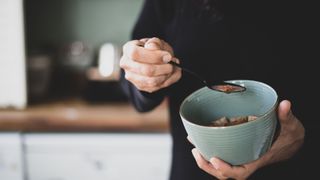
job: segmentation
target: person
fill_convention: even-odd
[[[299,69],[305,67],[293,60],[303,55],[303,47],[299,45],[299,27],[293,25],[290,19],[296,16],[290,5],[279,2],[275,5],[272,1],[251,1],[247,0],[237,1],[213,0],[146,0],[132,33],[132,40],[124,44],[120,65],[122,69],[121,85],[136,109],[140,112],[150,111],[162,102],[164,98],[168,98],[170,118],[170,130],[173,142],[170,180],[205,180],[214,178],[223,179],[300,179],[308,177],[311,173],[305,171],[307,162],[306,158],[305,126],[309,125],[310,109],[305,107],[305,102],[310,100],[303,86],[297,86],[296,81],[301,75]],[[187,136],[179,115],[179,107],[182,101],[190,94],[203,86],[202,84],[186,73],[168,63],[170,61],[174,61],[198,73],[210,82],[217,82],[233,79],[250,79],[264,82],[275,88],[281,100],[278,107],[278,114],[279,126],[276,137],[269,151],[258,160],[239,166],[232,166],[214,156],[209,162],[205,160],[196,148],[187,140]]]

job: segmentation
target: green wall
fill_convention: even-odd
[[[66,43],[78,40],[83,41],[91,45],[96,49],[102,44],[106,42],[111,42],[121,46],[128,40],[129,40],[131,31],[141,8],[143,0],[25,0],[25,13],[27,46],[29,50],[40,48],[43,46],[59,46]]]

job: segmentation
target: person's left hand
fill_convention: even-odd
[[[192,149],[192,153],[199,167],[206,172],[220,179],[227,179],[229,178],[243,180],[241,179],[246,179],[254,172],[258,169],[269,164],[288,159],[294,155],[302,145],[304,141],[304,128],[300,121],[292,114],[291,109],[291,104],[288,100],[284,100],[279,104],[278,113],[278,118],[281,126],[279,134],[277,138],[268,152],[258,159],[252,162],[238,166],[233,166],[217,158],[213,157],[209,162],[204,159],[200,153],[196,148]],[[188,140],[192,143],[189,138],[188,136]]]

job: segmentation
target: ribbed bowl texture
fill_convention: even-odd
[[[229,82],[240,84],[246,87],[246,91],[238,93],[232,93],[228,94],[212,90],[206,87],[204,87],[194,92],[183,101],[180,107],[180,115],[184,126],[193,143],[207,161],[213,157],[217,157],[233,165],[241,165],[255,160],[262,156],[271,146],[277,123],[276,111],[278,104],[278,97],[276,91],[271,87],[265,83],[251,80],[230,80]],[[237,125],[222,127],[213,127],[208,125],[213,121],[222,117],[230,117],[247,116],[254,115],[258,117],[256,120]]]

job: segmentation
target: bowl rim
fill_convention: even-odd
[[[274,88],[273,88],[269,85],[263,82],[254,80],[244,79],[237,79],[235,80],[228,80],[225,82],[237,83],[235,84],[240,84],[244,82],[249,82],[258,83],[269,88],[276,96],[275,102],[274,103],[270,109],[263,114],[259,116],[253,121],[251,121],[235,125],[227,126],[216,127],[212,126],[207,126],[194,123],[186,119],[184,115],[182,113],[182,107],[191,96],[195,93],[204,89],[208,88],[209,87],[204,87],[200,88],[187,96],[182,102],[180,105],[179,112],[180,115],[182,120],[183,121],[193,126],[194,126],[207,129],[232,129],[237,128],[243,126],[247,126],[254,123],[258,123],[259,121],[263,120],[263,117],[265,117],[268,115],[277,108],[279,99],[278,95]],[[219,92],[222,93],[224,92]]]

